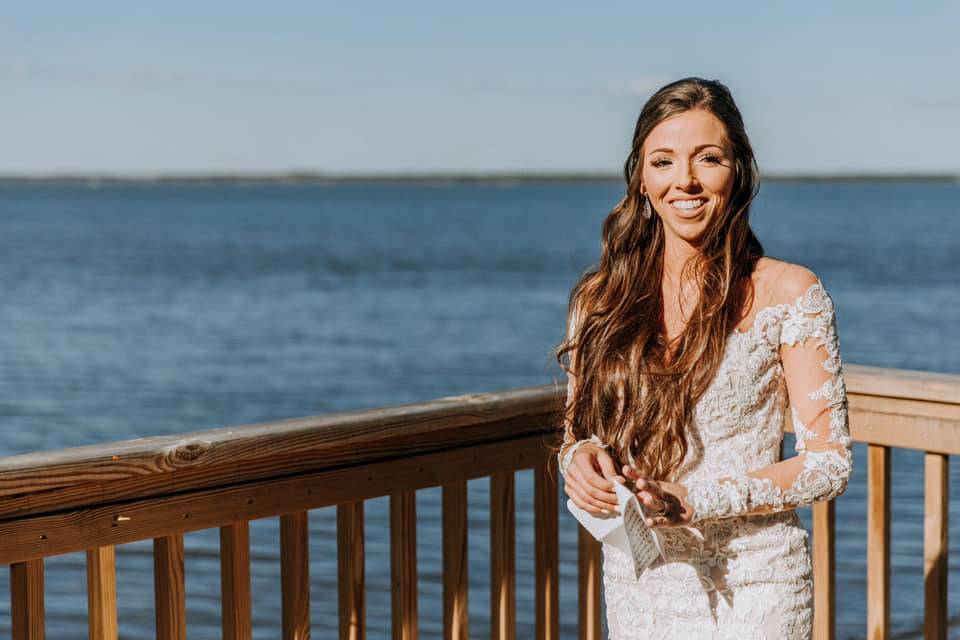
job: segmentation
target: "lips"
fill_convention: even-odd
[[[682,216],[689,216],[697,213],[704,207],[707,202],[707,200],[703,198],[697,198],[695,199],[684,199],[671,201],[671,206]]]

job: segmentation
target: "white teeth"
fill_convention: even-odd
[[[672,203],[674,207],[683,210],[691,210],[699,207],[705,203],[706,201],[702,199],[697,200],[689,201],[676,201]]]

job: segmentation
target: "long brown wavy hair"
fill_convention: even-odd
[[[649,478],[671,481],[680,470],[689,449],[686,430],[695,406],[718,370],[726,341],[753,301],[751,274],[764,249],[749,226],[749,208],[759,189],[759,171],[741,116],[728,88],[720,82],[693,77],[676,81],[659,89],[644,105],[637,120],[631,151],[625,163],[626,194],[603,222],[601,260],[582,276],[570,293],[568,308],[568,334],[555,351],[561,367],[574,377],[573,391],[560,415],[578,440],[595,434],[614,451],[620,463],[630,463]],[[682,282],[689,276],[700,283],[700,296],[681,335],[668,345],[665,335],[662,292],[664,232],[659,216],[642,217],[642,147],[649,133],[663,120],[693,109],[708,110],[724,124],[727,143],[734,158],[734,181],[728,207],[715,213],[699,241],[699,254],[683,266]]]

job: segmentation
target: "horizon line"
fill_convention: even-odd
[[[536,171],[474,172],[403,172],[335,173],[304,171],[284,172],[196,172],[182,173],[128,174],[120,172],[94,172],[88,173],[56,172],[40,174],[0,174],[0,184],[176,184],[327,184],[350,183],[463,183],[546,182],[623,182],[623,176],[604,172],[540,172]],[[960,173],[896,172],[774,172],[761,175],[761,179],[776,182],[832,182],[837,181],[882,182],[893,181],[960,182]]]

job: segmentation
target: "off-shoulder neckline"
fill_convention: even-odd
[[[753,321],[746,330],[741,330],[735,326],[731,332],[731,335],[740,336],[746,336],[753,335],[760,325],[760,320],[766,315],[772,315],[776,316],[780,315],[792,307],[800,307],[803,300],[807,299],[817,288],[823,289],[823,284],[818,276],[816,282],[812,283],[805,291],[792,302],[778,303],[765,306],[756,311]]]

